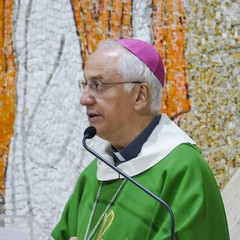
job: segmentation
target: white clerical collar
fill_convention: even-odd
[[[161,119],[159,123],[154,130],[142,147],[141,151],[138,156],[129,161],[122,163],[118,167],[128,175],[132,177],[141,173],[145,171],[155,165],[159,162],[165,157],[175,148],[179,145],[185,143],[196,144],[192,139],[173,122],[169,119],[167,115],[161,113]],[[117,179],[122,177],[114,170],[98,159],[97,170],[97,176],[98,180],[105,181]],[[109,145],[103,154],[101,154],[103,157],[114,164],[111,154],[109,151]]]

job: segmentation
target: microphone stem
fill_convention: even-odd
[[[169,205],[156,195],[140,184],[131,177],[124,172],[120,169],[112,164],[107,160],[101,156],[96,152],[92,149],[87,146],[86,142],[87,136],[84,136],[82,143],[85,149],[91,153],[102,161],[117,172],[131,182],[141,189],[146,193],[162,204],[168,211],[170,215],[171,223],[170,229],[171,233],[171,240],[174,240],[174,232],[175,224],[174,215],[172,209],[168,206]]]

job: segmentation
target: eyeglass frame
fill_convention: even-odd
[[[141,81],[131,81],[113,82],[102,82],[99,80],[94,80],[96,81],[90,84],[85,80],[79,80],[79,85],[80,93],[82,94],[85,89],[86,91],[87,87],[89,92],[92,96],[96,97],[96,95],[99,96],[103,93],[101,92],[104,91],[104,86],[107,85],[112,85],[125,84],[129,83],[130,84],[137,84],[144,83]],[[100,88],[102,89],[97,89],[97,87],[96,86],[94,90],[94,87],[92,86],[96,83],[100,83],[101,84]]]

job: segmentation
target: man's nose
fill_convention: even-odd
[[[95,103],[95,99],[94,97],[89,90],[89,88],[88,90],[87,88],[83,90],[80,97],[80,103],[82,106],[91,105]]]

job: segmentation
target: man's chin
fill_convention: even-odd
[[[100,128],[98,128],[95,126],[93,127],[95,127],[97,131],[96,135],[100,138],[106,141],[110,140],[109,139],[109,137],[106,133],[106,131],[104,131]]]

